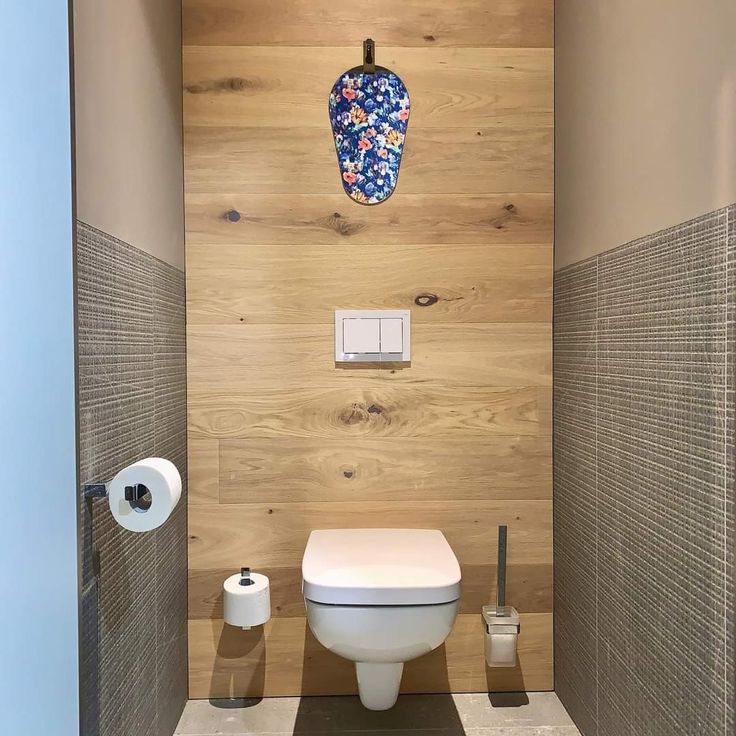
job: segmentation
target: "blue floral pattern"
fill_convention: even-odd
[[[329,98],[329,111],[343,186],[347,194],[356,202],[368,205],[378,204],[388,198],[396,187],[409,117],[410,101],[406,87],[398,76],[388,70],[380,69],[370,75],[359,68],[345,73],[336,81]]]

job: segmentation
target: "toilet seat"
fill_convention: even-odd
[[[457,559],[442,532],[437,530],[415,529],[338,529],[312,531],[305,550],[302,568],[304,598],[319,603],[337,605],[376,606],[433,605],[455,601],[460,597],[461,572]]]

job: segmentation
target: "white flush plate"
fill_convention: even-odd
[[[335,310],[335,362],[410,362],[410,310]]]

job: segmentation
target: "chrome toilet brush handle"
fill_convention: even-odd
[[[508,612],[505,605],[506,591],[506,563],[507,541],[507,526],[503,525],[498,528],[497,590],[496,601],[496,616],[507,616]]]

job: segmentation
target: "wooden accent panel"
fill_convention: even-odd
[[[403,687],[408,693],[552,688],[551,411],[550,365],[552,201],[552,0],[377,1],[366,16],[364,3],[348,0],[336,6],[323,0],[184,0],[184,50],[190,470],[190,697],[355,693],[354,667],[320,647],[308,631],[301,591],[300,563],[309,530],[317,527],[440,527],[458,554],[463,572],[461,615],[445,647],[406,666]],[[360,42],[371,34],[378,44],[378,61],[400,73],[412,95],[412,116],[397,194],[376,208],[356,206],[341,191],[327,115],[327,94],[338,74],[360,61]],[[334,366],[333,309],[350,308],[412,308],[412,366]],[[496,526],[510,526],[508,598],[523,612],[521,665],[514,671],[485,669],[479,608],[494,595]],[[246,632],[222,626],[222,579],[246,562],[271,576],[274,617],[264,629]]]
[[[524,498],[542,500],[551,499],[551,470],[548,462],[551,441],[549,437],[496,436],[488,438],[434,439],[404,438],[400,441],[368,438],[360,442],[293,437],[220,441],[219,499],[223,503],[300,503],[314,501],[391,501],[395,499],[422,502],[449,499],[474,501]]]
[[[216,193],[223,190],[249,194],[301,194],[305,189],[305,181],[311,194],[341,194],[342,187],[337,168],[333,137],[327,124],[319,128],[190,127],[185,132],[189,169],[186,183],[188,191],[194,193]],[[540,193],[552,192],[552,165],[553,133],[549,128],[434,128],[414,130],[412,124],[403,156],[401,176],[402,194],[473,193],[504,193],[526,189]],[[467,166],[468,158],[474,159],[475,166]]]
[[[338,14],[333,0],[270,0],[266,3],[255,0],[183,0],[183,40],[186,45],[334,46],[336,39],[342,44],[359,48],[365,36],[380,39],[382,44],[399,46],[544,47],[552,47],[553,27],[552,3],[529,0],[456,0],[450,4],[445,0],[374,0],[367,13],[365,3],[358,0],[342,0]]]
[[[191,46],[184,49],[184,110],[186,126],[281,128],[310,127],[328,130],[327,95],[338,76],[362,59],[362,46],[331,48],[317,47]],[[434,48],[381,47],[378,62],[399,73],[412,98],[411,119],[407,141],[420,128],[488,127],[507,126],[516,128],[551,127],[553,123],[552,49]]]
[[[189,694],[191,698],[344,694],[353,694],[358,691],[353,664],[329,652],[314,639],[304,618],[274,618],[263,627],[244,632],[216,619],[189,620]],[[519,665],[512,670],[491,670],[485,666],[482,625],[478,614],[460,615],[446,643],[430,654],[406,664],[402,684],[402,692],[456,692],[542,690],[549,689],[552,682],[552,615],[548,613],[522,613],[519,643]]]
[[[298,247],[316,245],[421,245],[425,247],[446,244],[500,245],[552,243],[553,201],[549,194],[510,193],[502,195],[406,195],[400,188],[396,195],[375,207],[354,206],[344,194],[324,195],[246,195],[225,191],[214,195],[188,194],[186,200],[187,246],[220,244],[275,245]],[[227,218],[228,212],[238,217],[236,222]],[[187,167],[187,178],[193,169]]]
[[[304,246],[300,248],[237,246],[192,246],[187,253],[187,277],[188,320],[190,324],[243,323],[329,323],[334,321],[334,308],[413,309],[416,322],[550,322],[551,316],[552,246],[499,246],[491,249],[479,246],[438,246],[430,248],[411,246]],[[430,294],[433,306],[416,308],[416,300]]]

